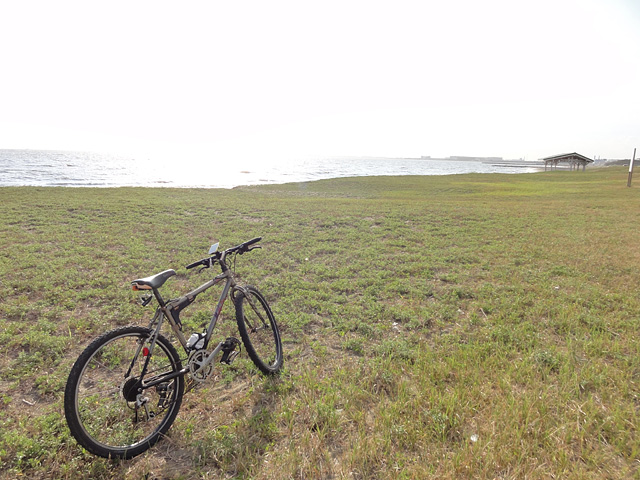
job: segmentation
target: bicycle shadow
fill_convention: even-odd
[[[207,478],[211,474],[234,478],[250,475],[264,460],[281,435],[278,426],[279,410],[282,400],[282,386],[285,382],[279,377],[263,377],[260,373],[237,378],[230,384],[219,383],[209,387],[205,384],[195,391],[201,393],[194,399],[186,399],[177,421],[168,434],[150,451],[130,461],[113,460],[113,469],[127,478],[144,478],[150,480],[162,480],[172,478]]]
[[[280,438],[279,412],[288,381],[280,376],[265,377],[260,374],[254,374],[240,379],[236,379],[231,385],[215,389],[221,394],[217,398],[217,404],[222,417],[210,422],[217,427],[205,431],[201,439],[194,442],[196,465],[206,470],[213,468],[220,470],[233,477],[250,474]]]

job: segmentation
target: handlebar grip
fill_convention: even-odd
[[[262,241],[262,237],[257,237],[245,242],[244,241],[244,246],[247,247],[260,241],[261,239]]]
[[[261,237],[257,237],[241,244],[237,247],[235,247],[235,251],[236,250],[238,254],[243,255],[242,254],[250,251],[256,248],[262,248],[259,246],[257,246],[250,248],[251,245],[253,245],[258,242],[263,238]]]
[[[204,263],[204,260],[201,260],[190,264],[186,266],[186,269],[191,269],[196,267]]]

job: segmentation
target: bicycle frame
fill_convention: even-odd
[[[207,348],[225,302],[231,291],[243,289],[236,282],[232,270],[228,269],[195,289],[179,298],[165,302],[158,289],[153,288],[153,293],[158,303],[156,311],[148,327],[154,330],[153,336],[145,364],[141,374],[141,379],[146,375],[148,362],[153,353],[157,336],[160,332],[164,319],[166,318],[187,355],[189,351],[186,338],[182,332],[180,320],[171,313],[171,309],[185,302],[189,304],[194,301],[196,296],[214,286],[225,282],[223,289],[205,335],[203,349]],[[143,388],[149,388],[189,372],[188,366],[179,371],[154,378],[142,383]],[[221,341],[209,355],[206,361],[200,368],[206,368],[215,358],[222,348],[225,341]],[[134,360],[141,352],[137,351]]]

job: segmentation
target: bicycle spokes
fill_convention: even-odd
[[[128,457],[146,450],[170,425],[179,407],[183,392],[183,378],[179,377],[147,387],[149,381],[158,380],[167,375],[175,375],[180,368],[180,360],[170,343],[161,336],[157,337],[153,355],[141,355],[141,345],[147,345],[152,336],[150,330],[140,327],[125,327],[106,334],[98,339],[84,351],[74,366],[65,393],[65,412],[73,435],[89,450],[99,455]],[[142,376],[145,366],[150,375]]]

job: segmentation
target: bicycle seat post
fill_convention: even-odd
[[[159,288],[154,288],[153,291],[154,296],[155,296],[158,303],[161,308],[165,308],[166,307],[166,303],[162,297],[160,293]]]

